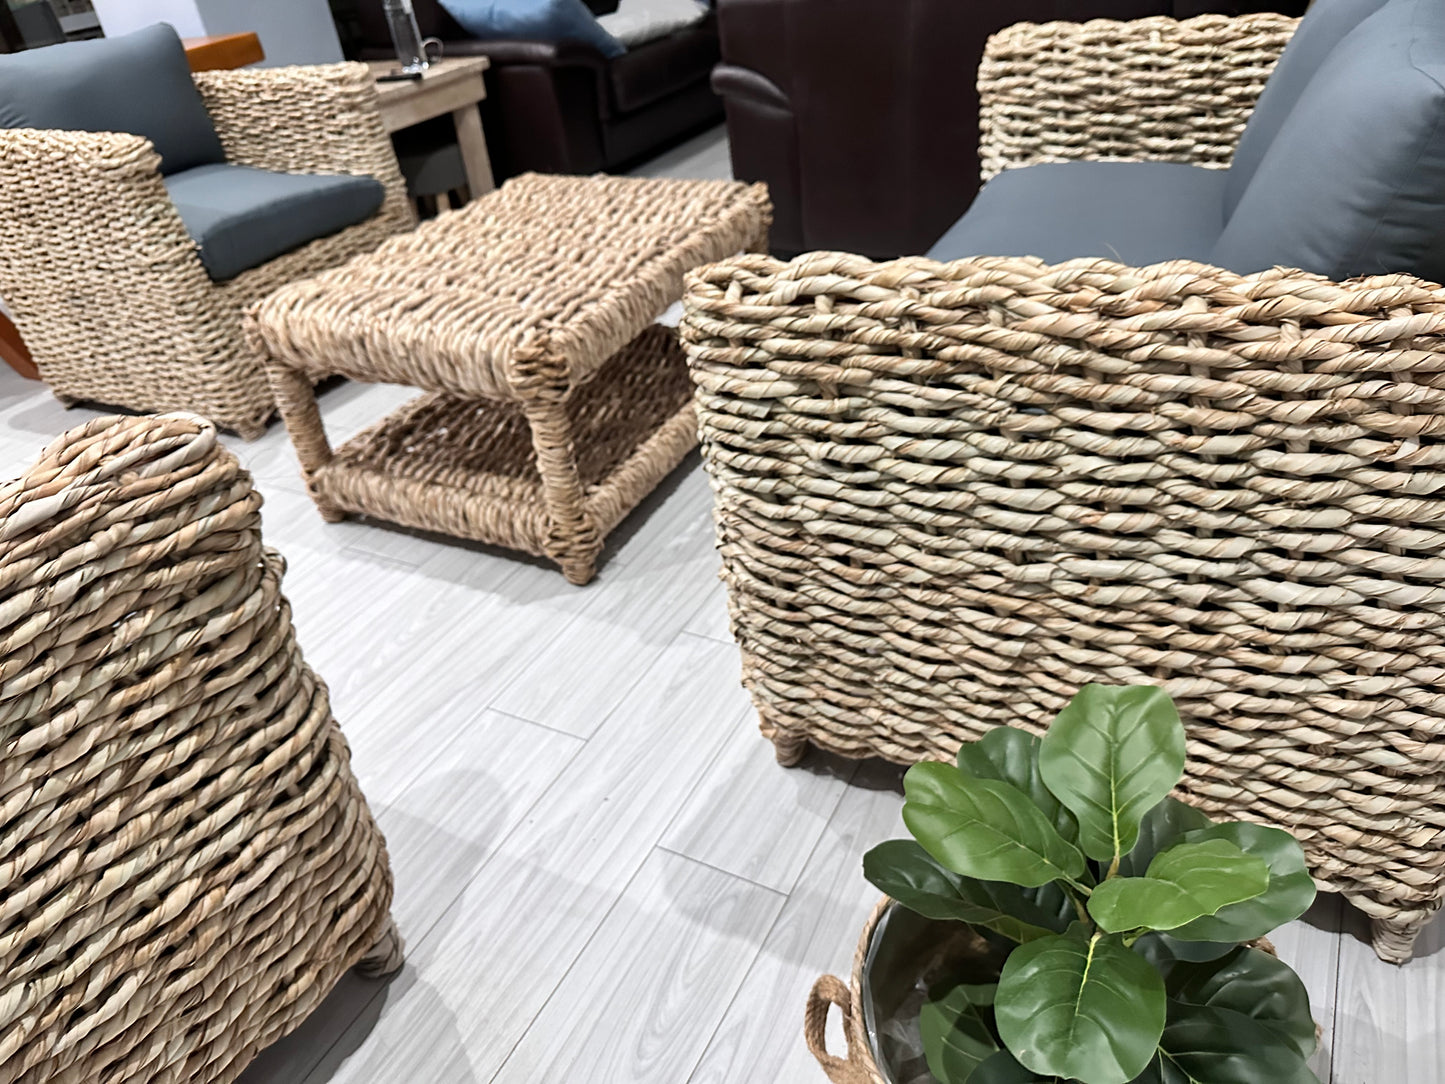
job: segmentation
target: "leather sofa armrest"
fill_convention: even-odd
[[[456,56],[487,56],[494,66],[522,64],[553,68],[570,67],[590,68],[599,71],[605,70],[608,61],[596,50],[580,43],[518,40],[469,40],[445,42],[443,55]]]
[[[785,92],[774,82],[758,72],[724,62],[717,65],[711,73],[711,85],[714,92],[725,99],[735,99],[757,105],[791,110],[791,105]]]

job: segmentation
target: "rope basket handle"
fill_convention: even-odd
[[[871,1084],[870,1076],[866,1070],[852,1060],[852,1032],[851,1028],[852,1000],[848,987],[834,975],[824,975],[817,980],[810,991],[806,1008],[804,1033],[808,1047],[833,1084]],[[843,1015],[849,1051],[848,1058],[841,1058],[828,1053],[826,1033],[827,1021],[830,1008],[835,1005],[840,1009]]]

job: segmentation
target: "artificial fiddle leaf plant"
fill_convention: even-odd
[[[995,983],[958,983],[933,989],[920,1014],[920,1032],[931,1073],[942,1084],[1129,1084],[1319,1084],[1306,1064],[1316,1042],[1306,991],[1290,967],[1247,943],[1304,913],[1315,892],[1299,844],[1284,831],[1245,823],[1213,823],[1205,814],[1167,796],[1184,773],[1185,731],[1170,698],[1159,687],[1089,685],[1076,695],[1041,740],[1015,728],[999,728],[959,751],[957,766],[924,762],[906,774],[904,820],[914,839],[882,843],[864,858],[867,879],[902,905],[931,919],[962,922],[1013,944]]]

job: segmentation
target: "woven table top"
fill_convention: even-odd
[[[765,186],[722,181],[548,176],[527,174],[455,212],[445,214],[341,267],[281,289],[256,306],[256,325],[274,364],[330,371],[363,381],[401,383],[452,394],[510,399],[526,397],[526,383],[540,371],[564,374],[571,385],[583,381],[681,296],[684,272],[763,242],[770,212]]]

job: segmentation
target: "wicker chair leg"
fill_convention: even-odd
[[[379,978],[391,975],[400,970],[404,963],[404,942],[393,918],[388,916],[384,931],[376,943],[358,963],[355,967],[359,973],[367,977]]]
[[[764,719],[761,727],[763,734],[773,743],[777,762],[784,767],[795,766],[802,760],[808,748],[809,743],[806,736],[769,723]]]
[[[252,421],[238,424],[235,432],[244,440],[250,442],[258,439],[264,435],[268,427],[269,415]]]
[[[1394,919],[1376,917],[1371,919],[1371,943],[1376,953],[1383,961],[1402,965],[1412,960],[1416,939],[1430,918],[1412,914],[1407,917]]]
[[[597,558],[602,550],[602,538],[587,509],[578,470],[571,425],[564,400],[559,394],[545,392],[522,403],[529,424],[549,523],[549,534],[544,545],[546,553],[559,564],[567,580],[576,585],[584,585],[594,577]]]

